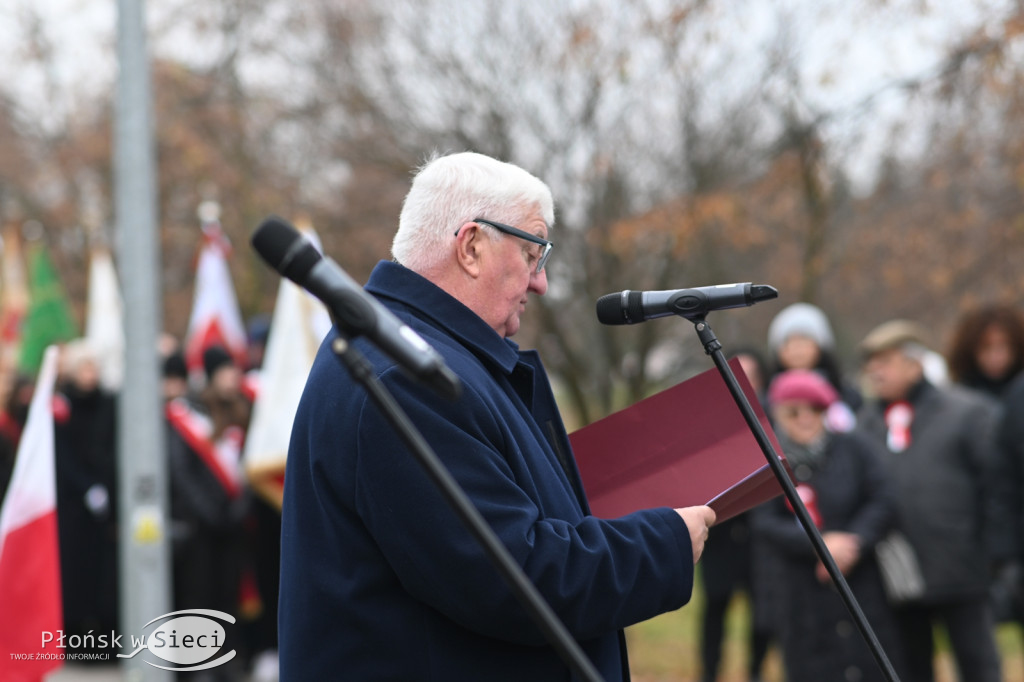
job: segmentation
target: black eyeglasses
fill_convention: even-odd
[[[539,244],[542,248],[537,260],[536,272],[539,273],[543,271],[553,246],[552,242],[525,231],[502,223],[496,222],[481,218],[476,218],[471,222],[478,222],[489,226],[499,231],[522,239],[532,243]],[[458,236],[458,230],[454,233]]]

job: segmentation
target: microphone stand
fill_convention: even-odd
[[[487,554],[514,594],[561,657],[581,679],[590,682],[602,682],[601,676],[563,624],[453,477],[376,375],[371,364],[359,350],[353,346],[339,323],[338,328],[339,337],[333,341],[331,349],[356,381],[364,387],[426,472],[437,488]]]
[[[840,571],[788,475],[779,457],[738,382],[722,351],[722,346],[702,315],[688,317],[695,325],[697,333],[706,353],[711,356],[750,429],[755,437],[786,497],[792,506],[816,553],[821,560],[878,664],[889,682],[899,682],[899,678],[844,577]]]

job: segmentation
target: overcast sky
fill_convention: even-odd
[[[963,27],[1002,16],[1010,0],[890,0],[883,2],[824,0],[716,0],[712,12],[721,19],[721,39],[742,41],[753,53],[760,39],[775,35],[774,17],[780,7],[800,57],[802,79],[812,107],[818,111],[847,108],[894,79],[920,75],[934,68]],[[0,6],[0,87],[19,102],[22,110],[48,121],[60,121],[78,105],[76,97],[110,91],[116,72],[114,42],[116,15],[116,0],[3,0]],[[159,54],[182,58],[201,54],[203,49],[184,30],[174,30],[174,7],[180,0],[149,0],[147,8],[151,25],[159,25],[164,39],[150,47]],[[58,56],[51,73],[19,67],[32,44],[27,33],[35,25]],[[901,95],[894,93],[880,98],[875,114],[880,122],[899,114],[904,103]],[[863,140],[861,154],[873,155],[885,141]],[[830,132],[842,136],[842,122]]]

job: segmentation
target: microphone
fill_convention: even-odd
[[[462,387],[458,378],[447,366],[442,358],[420,335],[403,323],[357,283],[334,261],[321,255],[310,241],[304,237],[288,222],[276,216],[268,216],[254,231],[251,238],[252,246],[266,263],[286,278],[306,289],[325,304],[335,322],[350,336],[365,336],[416,378],[426,383],[444,397],[453,400],[459,396]]]
[[[678,315],[691,320],[703,319],[709,311],[750,306],[761,301],[773,299],[778,296],[778,291],[769,285],[754,285],[748,282],[686,289],[659,291],[624,291],[603,296],[596,303],[597,318],[603,324],[610,325],[633,324],[652,319],[673,315]]]

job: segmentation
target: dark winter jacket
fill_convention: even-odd
[[[988,587],[990,562],[994,548],[996,502],[992,493],[995,456],[995,427],[999,411],[995,403],[978,393],[955,387],[940,389],[924,381],[911,392],[910,400],[914,413],[910,431],[911,442],[905,451],[891,453],[886,445],[887,430],[883,405],[877,402],[866,405],[859,418],[859,424],[883,449],[883,461],[896,490],[898,505],[898,524],[917,553],[926,587],[924,601],[933,603],[984,595]]]
[[[789,682],[814,682],[845,679],[882,680],[883,675],[832,582],[821,582],[814,573],[819,560],[807,535],[783,497],[756,508],[753,514],[753,530],[761,552],[770,552],[771,561],[756,565],[754,570],[768,570],[773,573],[759,583],[775,591],[768,599],[774,607],[772,626],[781,643]],[[864,435],[856,431],[831,435],[828,447],[816,469],[800,467],[804,480],[816,493],[815,503],[823,523],[820,532],[842,531],[856,534],[861,542],[860,559],[846,578],[868,620],[894,665],[901,664],[893,618],[886,601],[873,549],[890,528],[895,517],[895,498],[879,459],[876,446]]]
[[[295,419],[285,478],[279,630],[282,679],[420,680],[424,681],[569,680],[568,669],[515,599],[499,575],[366,393],[349,377],[329,347],[337,332],[332,330],[316,358]],[[431,344],[463,381],[463,397],[451,403],[413,381],[381,353],[359,342],[382,380],[607,681],[628,678],[621,628],[685,604],[692,592],[693,564],[687,527],[671,509],[651,509],[610,521],[589,516],[570,448],[546,375],[535,352],[520,352],[468,308],[425,279],[397,264],[379,263],[366,287]]]
[[[998,506],[996,535],[997,541],[994,558],[998,561],[1024,563],[1024,375],[1020,375],[1005,393],[998,433],[998,447],[995,479],[996,483],[995,494]]]

